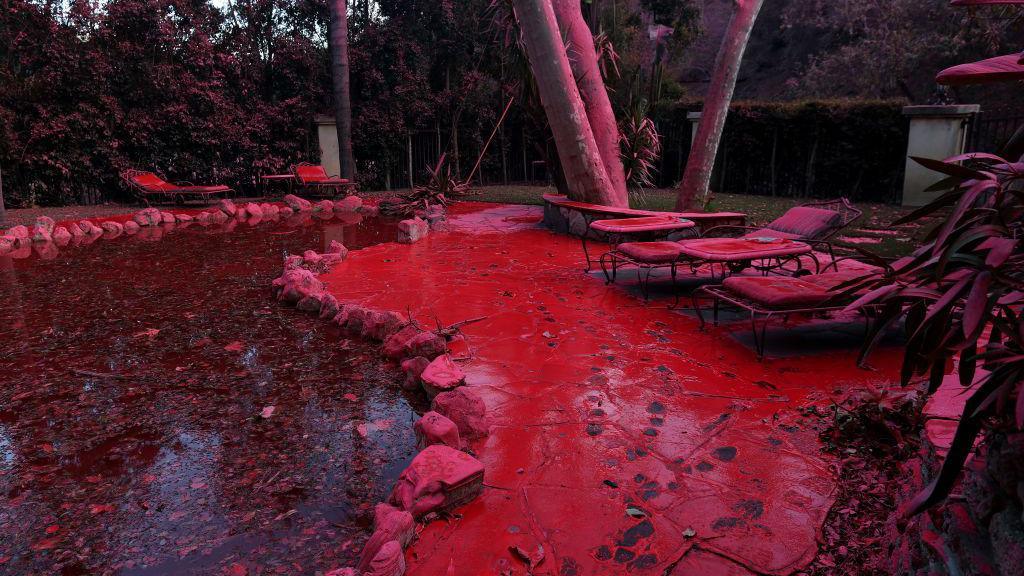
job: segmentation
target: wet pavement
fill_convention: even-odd
[[[597,274],[581,274],[582,256],[578,242],[539,227],[539,208],[462,203],[453,208],[448,231],[433,233],[415,245],[381,244],[355,253],[321,278],[340,301],[411,313],[422,325],[448,324],[484,317],[462,328],[466,340],[452,349],[468,381],[485,398],[492,427],[490,437],[471,446],[486,467],[484,494],[448,520],[429,523],[406,553],[411,575],[527,574],[526,555],[533,558],[532,574],[791,574],[807,564],[817,553],[820,528],[837,492],[832,457],[822,453],[817,431],[800,416],[800,406],[821,403],[848,386],[873,386],[894,380],[899,351],[884,348],[873,357],[874,372],[854,367],[861,326],[815,322],[794,333],[785,328],[769,328],[769,359],[758,363],[750,346],[746,322],[701,333],[692,312],[666,310],[666,297],[645,305],[629,284],[607,287]]]
[[[280,273],[283,254],[325,248],[332,239],[354,248],[394,239],[392,223],[296,219],[290,223],[232,224],[234,231],[199,227],[106,240],[58,251],[45,250],[24,259],[0,259],[0,574],[312,574],[355,561],[373,518],[369,506],[385,497],[416,449],[412,425],[425,400],[403,396],[394,382],[400,377],[369,345],[349,339],[313,317],[272,303],[269,282]]]

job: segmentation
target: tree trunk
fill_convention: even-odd
[[[4,200],[2,178],[2,170],[0,170],[0,225],[4,225],[6,222],[6,210]]]
[[[593,36],[583,17],[579,0],[552,0],[552,5],[561,33],[568,41],[567,55],[599,152],[612,187],[613,199],[616,206],[628,206],[628,200],[625,176],[622,162],[618,127],[614,113],[600,69]]]
[[[550,0],[512,0],[520,24],[525,46],[544,110],[554,138],[558,155],[570,196],[576,200],[614,206],[624,206],[624,199],[615,194],[606,170],[571,70]]]
[[[331,58],[331,64],[335,117],[339,148],[340,177],[352,180],[354,176],[354,164],[352,152],[352,128],[349,71],[347,4],[346,0],[329,0],[330,18],[329,43]]]
[[[736,7],[719,50],[694,142],[678,192],[676,208],[681,211],[690,209],[695,199],[707,194],[717,152],[746,46],[763,0],[736,0]]]

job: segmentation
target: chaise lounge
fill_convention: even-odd
[[[781,316],[784,321],[791,315],[799,314],[812,316],[843,310],[859,294],[851,294],[845,289],[850,281],[880,272],[881,268],[850,259],[841,258],[828,264],[834,271],[801,276],[754,276],[740,275],[728,277],[721,284],[701,286],[691,296],[694,309],[698,315],[702,330],[706,323],[700,304],[701,296],[711,297],[713,304],[713,324],[718,325],[720,303],[724,302],[748,312],[758,359],[762,359],[765,351],[765,334],[768,323],[775,317]],[[866,321],[870,321],[870,306],[861,310]],[[840,267],[840,262],[848,262],[845,266]]]
[[[813,250],[817,249],[828,253],[830,261],[835,261],[835,253],[829,239],[862,215],[862,211],[853,206],[844,197],[836,200],[813,202],[792,208],[778,218],[762,227],[728,224],[707,229],[703,238],[652,242],[629,242],[620,244],[600,258],[600,262],[608,283],[614,282],[618,269],[624,265],[636,266],[639,274],[645,270],[647,280],[654,268],[670,268],[674,286],[678,265],[687,264],[694,274],[701,265],[710,265],[714,278],[714,265],[719,264],[722,277],[752,266],[764,272],[780,269],[789,262],[795,262],[798,272],[802,271],[802,257],[806,256],[815,263],[816,273],[819,266]],[[646,295],[645,279],[641,279],[641,287]],[[731,238],[737,241],[724,242]]]
[[[341,188],[348,188],[355,189],[356,183],[347,179],[328,175],[323,166],[306,163],[302,163],[292,166],[292,172],[298,185],[318,196],[334,196]]]
[[[121,173],[120,177],[137,196],[148,206],[151,200],[159,200],[181,204],[191,200],[201,200],[209,203],[211,198],[234,191],[230,187],[223,185],[194,185],[188,182],[176,184],[169,182],[154,172],[132,169],[128,169]]]

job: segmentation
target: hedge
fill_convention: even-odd
[[[902,114],[903,101],[836,101],[766,102],[736,102],[731,106],[712,181],[713,191],[801,198],[829,198],[841,196],[860,201],[896,202],[900,196],[906,152],[908,121]],[[679,102],[655,110],[655,118],[665,142],[660,181],[661,186],[672,186],[680,179],[690,144],[690,124],[686,118],[687,112],[700,110],[700,102]]]

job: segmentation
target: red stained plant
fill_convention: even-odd
[[[916,514],[943,500],[952,489],[980,434],[1000,427],[1024,428],[1024,322],[1024,240],[1020,239],[1024,211],[1024,161],[1012,162],[991,154],[967,154],[942,161],[914,158],[917,162],[946,176],[929,190],[943,193],[934,200],[893,223],[897,225],[946,214],[943,221],[931,231],[922,247],[887,267],[885,271],[848,284],[847,291],[864,293],[849,309],[871,307],[879,316],[862,354],[866,355],[889,326],[903,317],[908,336],[901,377],[904,386],[916,376],[927,376],[929,394],[938,389],[952,360],[959,355],[956,372],[968,395],[949,453],[935,479],[901,511],[906,515]]]

